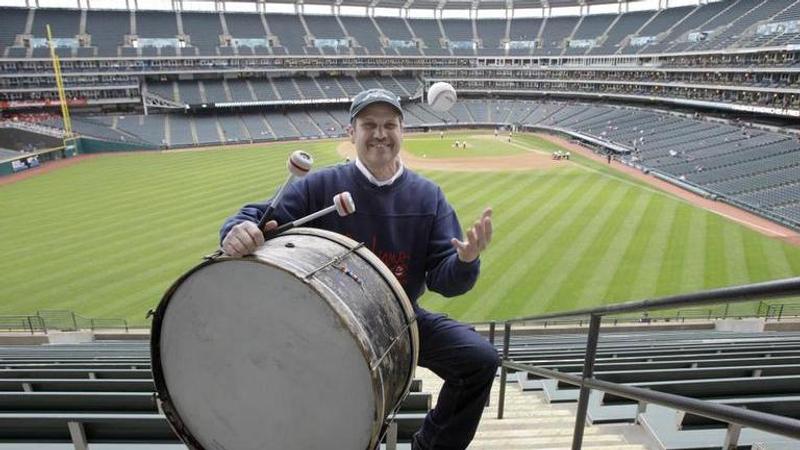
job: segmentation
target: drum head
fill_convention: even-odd
[[[240,259],[223,261],[203,266],[188,276],[172,294],[161,326],[160,355],[164,381],[169,388],[169,403],[193,438],[206,449],[365,449],[371,438],[371,425],[375,419],[375,396],[366,358],[353,335],[311,285],[284,270],[257,260]]]

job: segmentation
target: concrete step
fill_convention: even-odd
[[[501,420],[496,420],[496,415],[487,417],[485,414],[482,423],[482,427],[493,430],[508,429],[533,428],[547,428],[568,427],[570,428],[574,426],[574,417],[565,417],[561,416],[551,417],[505,417]]]
[[[509,437],[502,439],[493,439],[489,440],[479,439],[474,439],[469,448],[471,450],[506,449],[536,449],[546,447],[562,446],[571,444],[572,440],[571,432],[568,436],[519,437]],[[597,435],[591,437],[593,443],[618,448],[626,443],[622,436],[612,435]]]
[[[541,391],[523,391],[517,383],[507,383],[503,419],[497,420],[499,385],[499,377],[493,386],[489,405],[485,410],[474,439],[468,450],[570,450],[574,428],[576,403],[551,404],[547,403]],[[632,443],[630,437],[645,433],[636,425],[628,425],[627,428],[610,428],[599,426],[587,426],[584,431],[585,438],[583,450],[648,450],[657,447],[636,437]],[[425,369],[419,368],[414,376],[422,380],[423,392],[430,392],[433,397],[433,406],[443,383],[435,374]]]
[[[571,437],[574,431],[572,427],[548,428],[540,428],[510,429],[502,429],[498,430],[492,429],[485,429],[485,427],[480,427],[480,431],[476,432],[475,439],[484,440],[500,439],[523,438],[554,437],[562,437],[566,436]],[[599,434],[601,432],[596,428],[585,428],[584,435],[586,436]]]

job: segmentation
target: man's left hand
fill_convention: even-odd
[[[481,216],[466,233],[467,240],[463,242],[455,238],[451,239],[451,243],[456,250],[460,261],[468,263],[474,261],[489,244],[492,236],[491,207],[485,209]]]

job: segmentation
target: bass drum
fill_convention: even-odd
[[[377,257],[357,242],[336,233],[299,227],[266,242],[254,255],[242,258],[223,257],[202,263],[177,280],[163,297],[154,316],[151,338],[152,369],[160,405],[173,429],[188,446],[199,449],[372,449],[378,444],[387,417],[393,414],[409,390],[418,355],[419,341],[413,308],[398,281]]]

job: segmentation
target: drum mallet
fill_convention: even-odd
[[[282,197],[285,188],[290,184],[293,179],[300,179],[307,175],[311,170],[313,163],[313,158],[310,154],[299,150],[292,153],[287,161],[287,168],[290,174],[284,183],[280,187],[265,211],[258,224],[258,228],[263,231],[267,222],[271,220],[274,212]]]
[[[303,151],[297,150],[292,153],[287,161],[287,168],[290,174],[284,183],[280,187],[265,211],[258,224],[258,228],[263,231],[267,222],[271,220],[275,209],[279,202],[287,185],[289,185],[293,179],[297,179],[302,178],[310,172],[313,164],[313,157],[309,154]],[[212,254],[204,256],[204,259],[214,259],[224,254],[223,250],[219,249]]]
[[[333,205],[294,221],[285,223],[264,233],[265,239],[269,239],[274,237],[283,232],[311,221],[335,211],[342,217],[346,216],[355,212],[355,204],[349,192],[345,191],[335,195],[333,198]]]

